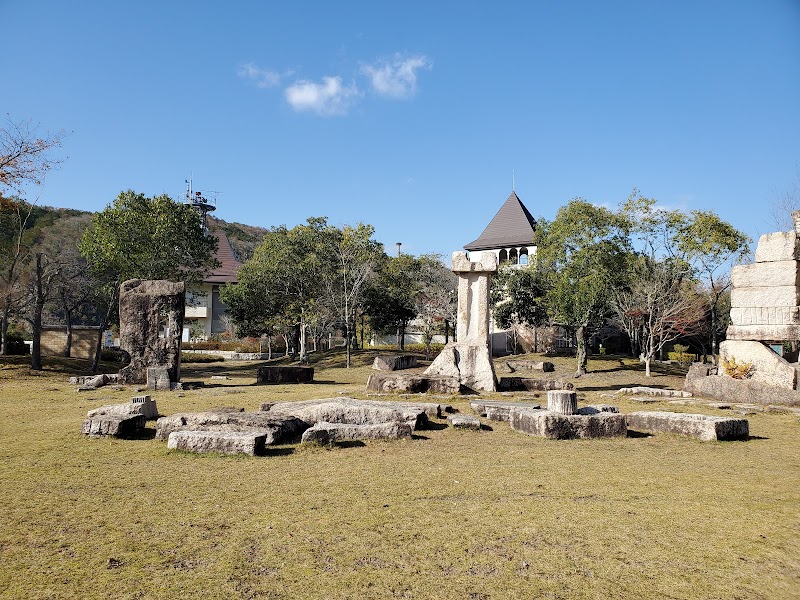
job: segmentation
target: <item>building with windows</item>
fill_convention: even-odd
[[[469,252],[491,251],[497,255],[499,264],[526,265],[536,252],[536,248],[533,244],[533,238],[537,222],[513,190],[511,194],[477,239],[463,247]]]

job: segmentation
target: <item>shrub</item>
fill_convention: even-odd
[[[751,362],[744,361],[740,362],[736,361],[735,357],[731,356],[728,360],[723,359],[722,364],[725,374],[735,379],[747,379],[751,377],[754,371],[754,368]]]
[[[258,339],[252,338],[239,341],[224,341],[214,340],[185,343],[182,345],[184,349],[191,350],[215,350],[248,353],[258,352],[259,348]],[[276,345],[273,342],[273,351]],[[255,342],[251,341],[255,339]]]
[[[668,359],[679,363],[683,365],[691,364],[694,360],[694,354],[688,353],[689,347],[685,345],[675,344],[673,347],[673,351],[667,353]]]
[[[8,354],[13,355],[24,355],[29,354],[29,348],[20,335],[9,333],[7,336],[7,342]]]
[[[181,352],[181,361],[185,363],[205,363],[220,362],[224,361],[223,356],[207,354],[199,353],[185,353]]]

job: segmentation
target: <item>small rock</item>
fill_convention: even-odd
[[[633,402],[636,402],[644,404],[653,403],[657,403],[661,401],[657,398],[649,397],[632,397],[628,399]]]
[[[481,426],[480,420],[476,417],[469,415],[454,415],[448,417],[448,421],[453,428],[476,430],[480,430]]]
[[[228,380],[229,378],[225,375],[213,375],[209,378],[212,380]]]
[[[121,561],[113,557],[108,559],[107,564],[107,569],[115,569],[121,567],[124,563]]]
[[[708,406],[719,409],[730,409],[731,405],[727,403],[708,403]]]

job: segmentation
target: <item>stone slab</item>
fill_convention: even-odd
[[[378,372],[370,374],[366,387],[367,391],[374,392],[401,393],[401,392],[447,394],[460,394],[460,384],[457,377],[438,375],[391,373]]]
[[[470,415],[453,415],[448,417],[448,421],[451,427],[460,429],[479,430],[481,429],[481,423],[479,419]]]
[[[518,360],[510,360],[505,362],[511,373],[520,370],[537,370],[545,372],[555,372],[555,367],[552,362],[542,361]]]
[[[643,404],[647,404],[658,403],[662,401],[659,397],[643,396],[633,396],[628,399],[632,402]]]
[[[496,255],[492,252],[483,252],[479,253],[479,261],[471,261],[463,251],[452,252],[451,261],[451,270],[455,273],[474,273],[478,272],[487,273],[496,272],[498,269],[498,263]]]
[[[644,411],[625,414],[628,428],[634,431],[653,434],[658,433],[667,433],[683,435],[706,441],[747,440],[749,436],[749,425],[746,419],[693,414],[652,411]]]
[[[552,379],[521,377],[513,376],[511,377],[501,377],[498,383],[498,390],[503,391],[537,391],[560,390],[570,390],[574,388],[573,384],[560,379]]]
[[[541,409],[540,404],[528,402],[512,402],[485,400],[474,400],[470,405],[473,412],[490,420],[506,422],[510,420],[510,413],[513,408],[527,409]]]
[[[720,373],[725,374],[724,365],[733,359],[738,363],[747,362],[752,363],[753,371],[750,380],[759,382],[790,390],[796,389],[797,379],[797,374],[794,367],[764,344],[758,341],[732,340],[725,340],[720,345]]]
[[[408,423],[414,430],[424,428],[428,422],[427,410],[418,404],[357,399],[345,397],[301,401],[272,403],[267,414],[275,416],[298,418],[309,427],[321,422],[361,425],[397,422]]]
[[[726,338],[729,340],[746,340],[777,341],[800,339],[800,325],[730,325],[726,331]]]
[[[618,407],[608,404],[597,404],[595,405],[589,405],[582,407],[578,409],[577,414],[582,415],[589,415],[601,413],[619,413]]]
[[[627,429],[625,415],[604,412],[588,415],[564,415],[544,410],[515,409],[511,411],[510,425],[514,430],[529,434],[552,439],[565,439],[619,437],[626,437]]]
[[[313,382],[314,372],[314,368],[306,366],[263,366],[258,368],[256,384],[296,384]]]
[[[660,388],[656,388],[644,386],[636,386],[632,387],[621,388],[615,393],[620,394],[629,394],[644,395],[658,397],[670,397],[687,398],[692,396],[692,393],[682,390],[675,390]],[[694,363],[698,365],[703,363]]]
[[[125,415],[121,414],[102,414],[86,418],[82,425],[82,433],[92,436],[103,436],[128,437],[137,434],[145,425],[145,416],[138,414]]]
[[[777,232],[765,234],[759,238],[755,254],[755,259],[756,263],[776,261],[797,260],[800,256],[800,247],[796,232],[793,231],[789,232]]]
[[[274,415],[267,412],[204,411],[193,413],[181,413],[159,418],[156,424],[156,439],[167,440],[172,432],[179,431],[193,431],[254,432],[264,436],[266,446],[292,441],[298,438],[308,425],[299,419],[289,416]]]
[[[731,291],[731,308],[766,307],[797,307],[800,302],[800,289],[794,286],[776,286],[774,287],[756,287],[734,288]]]
[[[146,367],[147,387],[148,390],[157,391],[159,390],[166,391],[173,389],[173,382],[170,377],[169,369],[166,367],[157,366],[155,367]]]
[[[707,377],[701,377],[685,380],[684,387],[695,395],[733,403],[766,405],[771,404],[780,404],[790,406],[800,406],[800,392],[778,387],[759,381],[734,379],[729,377],[712,375]]]
[[[266,435],[260,432],[250,432],[212,431],[204,430],[198,431],[188,430],[174,431],[169,434],[167,445],[169,449],[200,453],[211,452],[218,452],[226,454],[243,454],[254,456],[264,453]]]
[[[140,395],[132,397],[130,403],[141,407],[141,413],[149,420],[158,418],[159,414],[156,402],[150,395]]]
[[[789,307],[733,307],[730,311],[731,323],[736,326],[757,325],[796,325],[800,324],[800,307],[794,306]]]
[[[800,287],[800,262],[793,260],[780,261],[764,262],[733,266],[731,270],[731,281],[733,288],[787,286]]]
[[[372,424],[353,424],[320,422],[303,432],[302,443],[314,443],[328,445],[333,443],[347,441],[409,438],[412,434],[412,428],[408,423],[396,422],[391,422]]]
[[[373,362],[372,368],[376,370],[385,371],[394,371],[407,369],[417,367],[417,357],[414,355],[405,354],[407,355],[382,355],[376,356]]]

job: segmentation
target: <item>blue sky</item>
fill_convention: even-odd
[[[476,238],[509,194],[514,171],[516,192],[534,215],[549,218],[572,197],[616,207],[635,187],[667,207],[713,210],[753,237],[775,229],[769,210],[776,194],[790,190],[800,176],[800,4],[797,0],[650,2],[373,2],[50,2],[0,0],[5,60],[0,61],[0,109],[15,119],[33,119],[43,131],[65,129],[64,164],[29,196],[43,204],[99,211],[123,189],[179,197],[191,172],[195,189],[219,191],[217,217],[261,226],[294,225],[311,216],[328,216],[333,224],[370,222],[391,253],[398,240],[407,252],[448,254]]]

